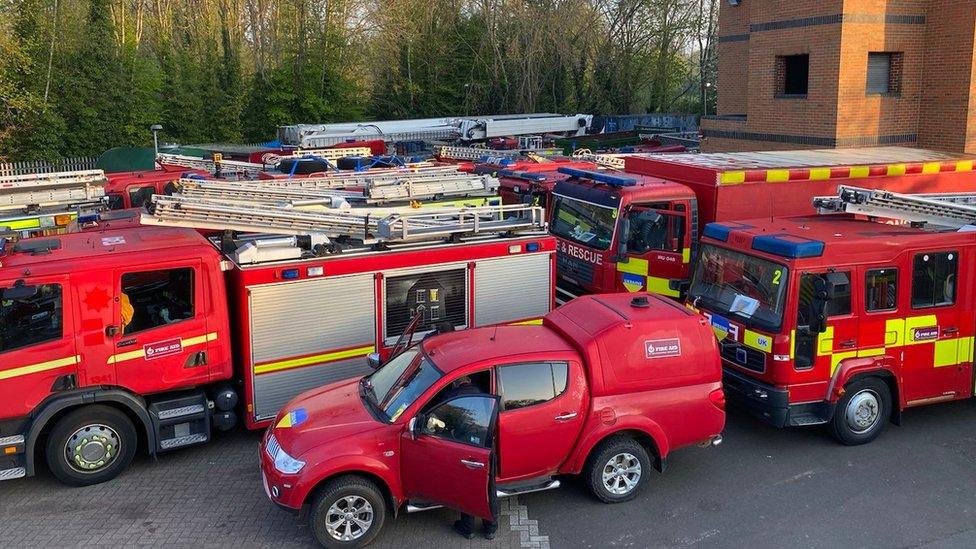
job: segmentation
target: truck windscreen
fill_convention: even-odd
[[[617,208],[599,205],[560,195],[555,195],[551,228],[551,233],[558,237],[564,238],[595,249],[602,250],[608,249],[612,242],[617,219]]]
[[[375,395],[380,397],[377,405],[387,416],[391,422],[396,420],[400,415],[407,408],[443,375],[420,350],[421,346],[417,345],[399,354],[370,376],[370,383]]]
[[[736,319],[751,327],[775,332],[779,330],[782,322],[787,283],[788,269],[782,265],[753,256],[704,243],[687,298],[699,306]]]

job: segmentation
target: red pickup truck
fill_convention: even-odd
[[[265,490],[274,503],[296,512],[306,507],[315,538],[326,547],[362,547],[377,537],[387,518],[405,506],[409,512],[443,505],[482,517],[492,517],[489,489],[504,496],[559,487],[558,475],[582,474],[596,498],[608,503],[630,500],[645,483],[652,467],[662,471],[671,450],[696,443],[718,444],[725,419],[719,352],[715,337],[703,318],[666,299],[641,293],[583,296],[548,314],[540,325],[490,327],[436,335],[406,349],[370,375],[304,393],[284,407],[263,439],[261,454]],[[460,381],[478,389],[458,396],[443,398]]]

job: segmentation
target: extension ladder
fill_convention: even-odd
[[[976,193],[906,194],[841,185],[838,189],[838,197],[817,197],[812,200],[818,213],[850,213],[897,220],[912,223],[925,223],[957,229],[969,225],[976,224]]]
[[[102,170],[84,170],[80,171],[28,174],[0,177],[0,210],[11,210],[34,209],[47,207],[77,205],[99,201],[105,196],[104,188],[107,180]]]

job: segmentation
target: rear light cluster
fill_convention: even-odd
[[[709,399],[713,405],[717,408],[724,411],[726,406],[726,401],[723,389],[719,388],[714,390],[709,393]]]

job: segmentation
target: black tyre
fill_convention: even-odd
[[[620,503],[634,498],[646,483],[646,479],[651,470],[652,465],[651,460],[644,448],[632,438],[620,436],[611,438],[600,443],[591,456],[584,474],[590,489],[594,496],[605,503]]]
[[[850,383],[845,389],[845,394],[839,401],[830,424],[830,431],[838,441],[846,445],[858,445],[867,443],[875,439],[883,429],[891,414],[891,396],[888,384],[877,378],[866,378]]]
[[[364,547],[374,540],[381,532],[385,522],[387,509],[383,494],[373,482],[359,476],[345,476],[331,480],[323,487],[313,503],[309,515],[309,525],[316,539],[322,546],[332,549],[343,549]]]
[[[93,485],[113,479],[130,464],[135,454],[138,438],[133,422],[122,412],[112,407],[101,405],[93,405],[74,410],[59,420],[49,434],[46,446],[46,459],[52,474],[66,484],[77,486]]]

